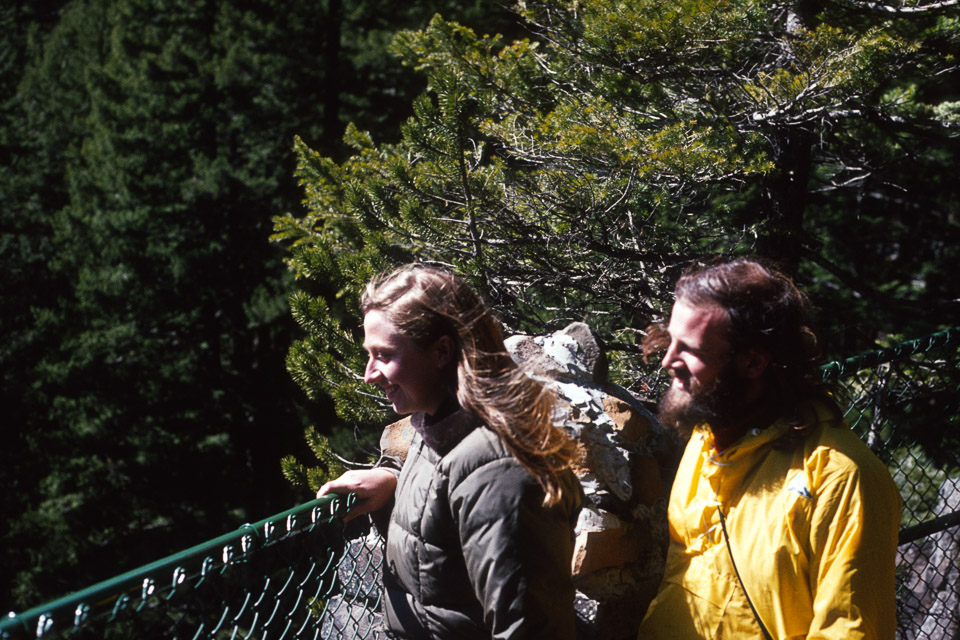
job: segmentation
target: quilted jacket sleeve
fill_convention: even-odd
[[[566,478],[568,486],[560,503],[551,507],[542,506],[543,493],[537,483],[511,456],[490,462],[472,472],[450,490],[450,508],[458,529],[470,582],[483,608],[484,621],[493,638],[563,640],[574,638],[573,588],[571,570],[574,526],[580,503],[579,487],[570,473]]]

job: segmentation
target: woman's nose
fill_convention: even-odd
[[[363,379],[366,384],[373,384],[375,380],[379,373],[376,368],[376,364],[373,358],[369,358],[366,366]]]

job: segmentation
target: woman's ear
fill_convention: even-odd
[[[438,369],[444,369],[452,363],[455,357],[456,350],[456,346],[453,339],[448,335],[443,335],[434,344],[433,350],[436,355]]]

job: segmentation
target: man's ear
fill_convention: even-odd
[[[742,375],[749,379],[756,379],[762,376],[766,371],[771,359],[770,354],[764,350],[752,347],[747,349],[740,355],[738,363],[739,368]]]
[[[455,356],[456,350],[456,346],[452,338],[448,335],[443,335],[435,343],[433,348],[437,358],[437,369],[443,369],[450,365]]]

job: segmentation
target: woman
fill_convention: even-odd
[[[574,525],[580,505],[580,489],[567,467],[574,443],[550,422],[554,402],[547,390],[519,370],[505,349],[500,326],[480,299],[462,280],[441,269],[410,265],[370,283],[361,300],[368,360],[364,380],[381,388],[398,414],[409,414],[415,432],[403,464],[387,457],[371,470],[351,471],[323,486],[318,494],[354,492],[359,498],[352,515],[388,508],[394,498],[386,539],[384,623],[389,637],[434,639],[525,638],[573,639],[574,635],[573,590],[570,568]]]

